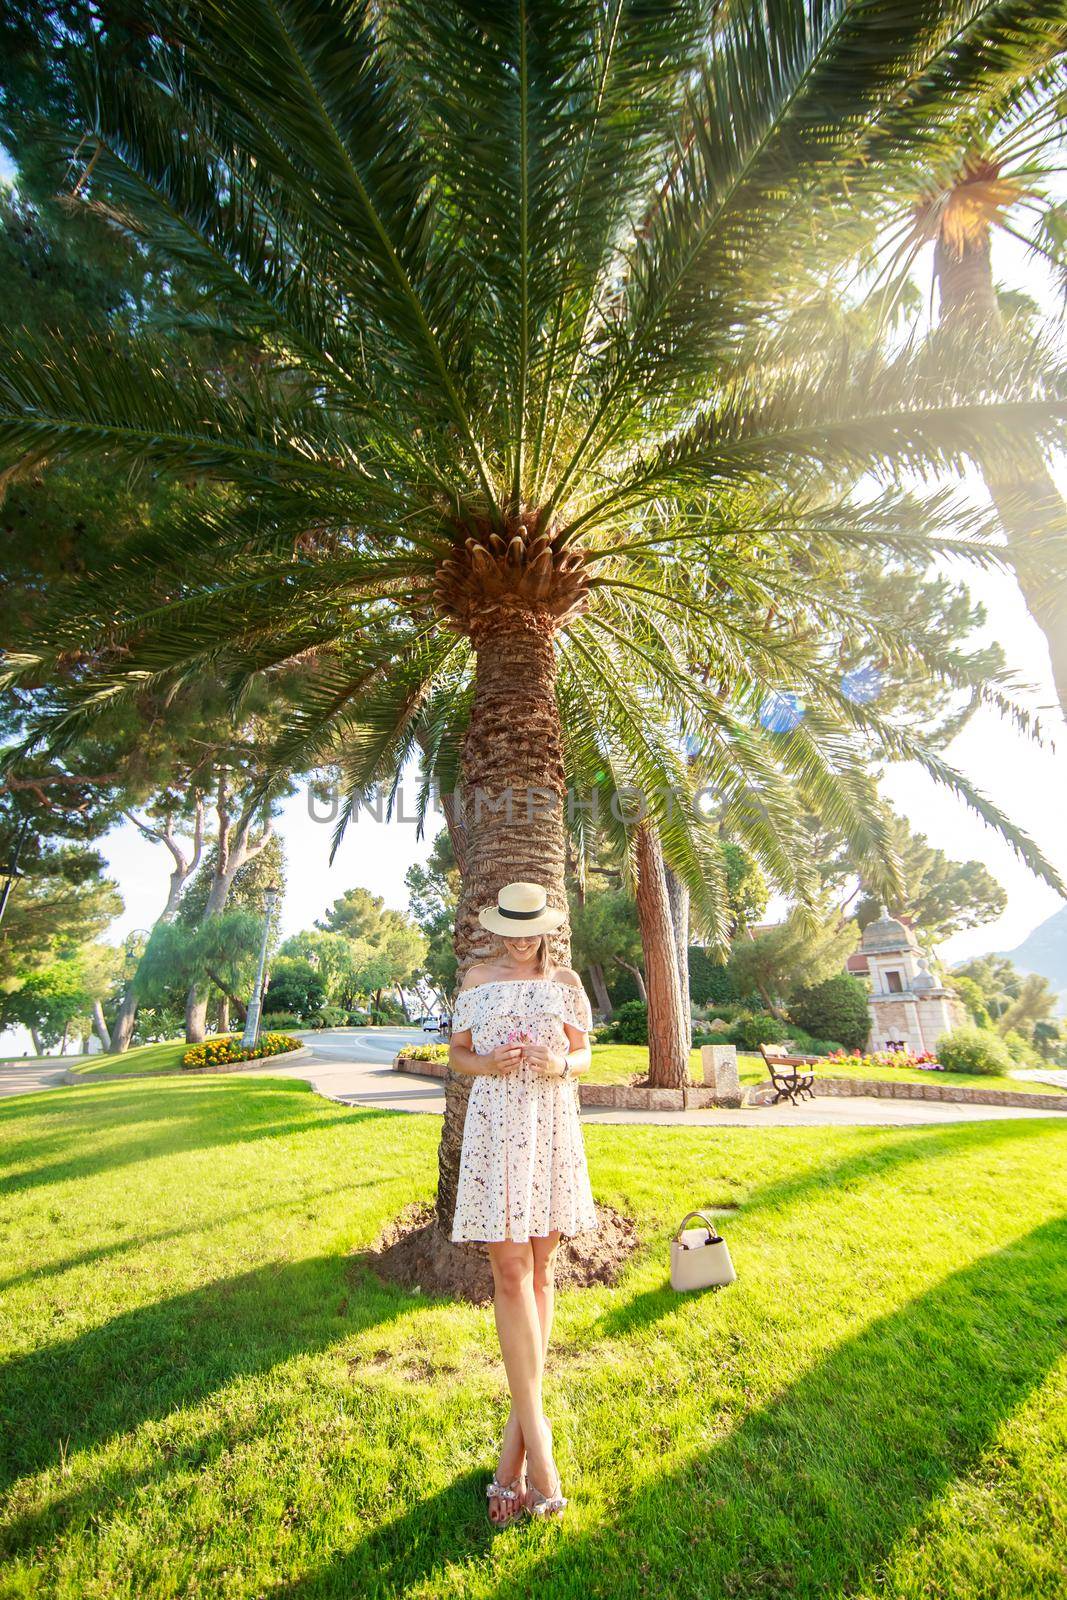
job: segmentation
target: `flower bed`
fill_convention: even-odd
[[[405,1058],[422,1061],[437,1062],[447,1062],[450,1048],[445,1044],[435,1043],[416,1046],[405,1046],[401,1053]]]
[[[835,1052],[824,1058],[828,1066],[836,1062],[867,1068],[885,1068],[916,1069],[930,1071],[943,1071],[947,1069],[930,1053],[926,1052],[919,1055],[905,1049],[893,1051],[883,1051],[866,1054],[858,1050],[850,1053],[843,1051]]]
[[[244,1061],[267,1058],[301,1049],[301,1041],[285,1033],[267,1032],[261,1036],[259,1044],[253,1050],[244,1050],[239,1035],[204,1042],[191,1047],[182,1057],[182,1068],[189,1070],[201,1070],[240,1063]]]

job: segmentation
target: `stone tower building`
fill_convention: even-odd
[[[869,1007],[872,1028],[867,1049],[880,1050],[902,1045],[916,1053],[933,1052],[939,1037],[965,1022],[965,1010],[956,994],[942,986],[929,969],[929,959],[920,948],[911,929],[891,916],[884,906],[878,919],[866,927],[858,952],[865,957],[870,983]]]

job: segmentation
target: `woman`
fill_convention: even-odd
[[[575,1079],[589,1067],[590,1003],[574,971],[550,965],[547,935],[562,923],[565,913],[549,908],[543,887],[516,881],[500,889],[496,905],[481,909],[478,921],[500,938],[496,953],[467,971],[454,1010],[449,1062],[455,1071],[473,1076],[465,1120],[452,1239],[487,1241],[494,1275],[494,1314],[512,1400],[495,1477],[488,1487],[490,1521],[499,1528],[525,1510],[535,1515],[561,1515],[566,1502],[553,1458],[551,1431],[543,1412],[542,1381],[554,1303],[554,1264],[559,1238],[598,1227],[585,1158]]]

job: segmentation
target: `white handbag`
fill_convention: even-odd
[[[718,1233],[713,1222],[701,1211],[690,1211],[683,1219],[670,1245],[670,1281],[673,1289],[683,1291],[715,1286],[724,1286],[736,1280],[736,1274],[726,1242]],[[702,1218],[705,1227],[686,1230],[685,1223],[694,1217]]]

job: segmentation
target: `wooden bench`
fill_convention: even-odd
[[[814,1067],[821,1058],[808,1056],[790,1056],[784,1052],[784,1047],[776,1047],[760,1044],[759,1049],[767,1068],[776,1092],[772,1104],[787,1098],[796,1106],[799,1096],[813,1097]],[[810,1069],[804,1072],[801,1068]]]

